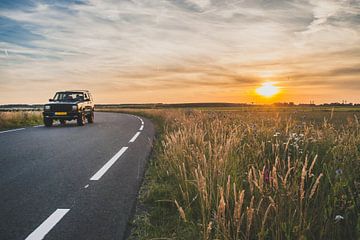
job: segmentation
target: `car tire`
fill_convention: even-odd
[[[86,117],[84,112],[81,112],[78,116],[77,121],[77,125],[79,126],[83,126],[85,125]]]
[[[92,110],[89,115],[88,114],[87,119],[88,123],[93,123],[94,121],[94,113]]]
[[[53,124],[53,120],[48,118],[44,118],[44,120],[43,121],[45,126],[47,127],[51,127]]]

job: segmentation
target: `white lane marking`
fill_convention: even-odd
[[[44,125],[35,125],[37,126],[32,126],[35,128],[44,127]]]
[[[137,116],[133,115],[131,116],[133,116],[140,120],[142,125],[144,125],[144,123],[143,119]]]
[[[108,170],[120,157],[128,148],[129,147],[122,147],[119,152],[114,155],[103,167],[90,178],[90,180],[95,180],[95,181],[100,179]]]
[[[142,131],[144,127],[144,125],[141,125],[140,129],[139,127],[139,131]]]
[[[88,188],[89,186],[89,184],[88,184],[84,186],[84,188]]]
[[[139,136],[141,132],[137,132],[129,142],[130,143],[134,142],[138,136]]]
[[[48,232],[61,220],[70,209],[58,209],[53,213],[37,228],[24,240],[39,240],[43,239]]]
[[[14,129],[2,131],[1,130],[0,134],[5,133],[18,131],[26,129],[24,128],[17,128],[19,129]]]

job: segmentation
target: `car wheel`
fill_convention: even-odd
[[[86,117],[84,112],[81,112],[78,117],[77,120],[77,124],[78,126],[82,126],[85,125]]]
[[[45,126],[47,127],[51,127],[53,124],[53,120],[48,118],[44,118],[44,120],[43,121]]]
[[[94,121],[94,113],[92,110],[89,115],[88,114],[87,119],[88,123],[93,123]]]
[[[67,124],[66,123],[66,121],[64,120],[60,120],[60,124],[63,125]]]

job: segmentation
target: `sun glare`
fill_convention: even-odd
[[[279,93],[279,88],[275,86],[273,82],[266,82],[262,84],[262,86],[256,89],[257,94],[258,94],[265,97],[271,97]]]

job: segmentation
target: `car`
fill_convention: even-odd
[[[91,94],[88,90],[71,90],[69,91],[62,91],[56,92],[55,96],[51,99],[49,99],[49,103],[44,105],[43,116],[44,125],[47,127],[51,127],[54,121],[59,121],[63,126],[67,121],[76,120],[78,126],[84,126],[87,119],[88,123],[94,123],[94,105],[93,98]]]

